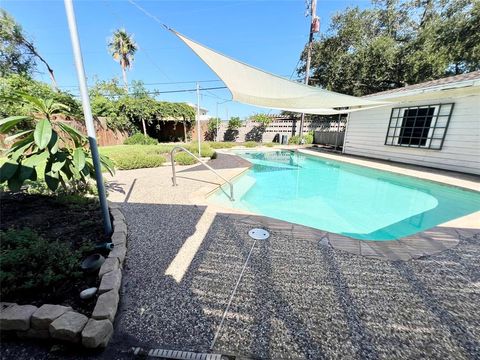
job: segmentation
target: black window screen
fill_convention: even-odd
[[[448,104],[442,104],[423,106],[396,108],[392,109],[389,126],[385,142],[385,145],[409,147],[417,147],[440,150],[443,144],[453,108],[453,103]]]

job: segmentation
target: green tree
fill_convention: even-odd
[[[209,119],[207,125],[208,137],[209,135],[210,140],[216,140],[217,134],[217,127],[220,126],[221,123],[221,119],[216,117],[213,117]]]
[[[374,0],[371,8],[361,10],[357,7],[349,8],[333,16],[330,27],[313,45],[311,84],[335,91],[358,96],[364,95],[446,76],[480,69],[480,2],[475,0],[424,0],[420,1],[398,0]],[[305,63],[299,69],[298,74],[303,76],[305,71]],[[302,61],[306,60],[306,50],[301,55]]]
[[[238,130],[243,124],[243,123],[240,118],[241,117],[231,117],[229,121],[228,122],[228,129],[231,130]]]
[[[11,95],[21,92],[27,93],[35,97],[44,98],[50,98],[59,103],[65,104],[70,109],[63,113],[73,116],[80,119],[83,115],[80,102],[70,93],[63,91],[55,91],[48,85],[42,82],[34,80],[27,76],[12,73],[4,77],[0,77],[0,118],[16,115],[29,115],[31,111],[30,105],[22,101],[17,101],[16,97]]]
[[[114,59],[119,62],[122,70],[122,75],[126,91],[128,92],[128,84],[126,70],[131,67],[134,59],[134,55],[138,48],[137,44],[133,41],[133,36],[128,34],[125,29],[117,29],[113,34],[108,44],[109,50]]]
[[[35,59],[37,59],[45,65],[51,78],[52,86],[57,89],[56,81],[53,70],[44,58],[40,54],[31,40],[27,39],[20,24],[18,24],[12,16],[7,13],[4,9],[0,9],[0,75],[3,77],[12,73],[17,74],[30,75],[35,69]]]

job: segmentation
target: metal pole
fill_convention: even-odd
[[[199,88],[199,84],[198,81],[196,85],[197,103],[196,115],[197,127],[197,132],[198,150],[198,154],[200,158],[201,156],[201,136],[200,131],[201,133],[200,118],[200,97]]]
[[[306,73],[305,76],[305,84],[308,85],[311,62],[311,56],[314,34],[313,23],[314,17],[316,13],[316,0],[312,0],[311,3],[311,19],[310,28],[309,41],[307,49]],[[303,134],[304,127],[305,113],[302,113],[301,117],[299,133],[300,138],[302,138]]]
[[[219,125],[219,117],[218,108],[219,102],[216,102],[216,142],[218,142]]]
[[[110,234],[112,231],[112,225],[111,223],[103,180],[99,155],[98,151],[95,131],[88,93],[83,62],[77,28],[73,4],[73,0],[64,0],[64,3],[67,17],[74,57],[77,75],[80,91],[88,138],[90,146],[95,173],[98,192],[102,213],[105,234]]]
[[[340,126],[341,114],[338,115],[337,125],[337,129],[335,137],[335,151],[337,150],[338,142],[338,136],[340,128]]]

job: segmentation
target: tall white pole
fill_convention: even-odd
[[[196,119],[197,123],[197,130],[198,148],[198,152],[200,158],[201,156],[201,135],[200,116],[200,98],[199,85],[198,81],[196,85],[197,103]]]
[[[219,117],[218,108],[219,102],[216,102],[216,142],[218,142],[219,123]]]
[[[98,150],[94,125],[90,104],[83,63],[74,10],[73,4],[73,0],[64,0],[64,3],[67,17],[76,69],[79,85],[86,127],[93,161],[98,192],[102,213],[105,234],[110,234],[112,231],[112,226],[110,218],[103,179],[102,175],[101,166]]]

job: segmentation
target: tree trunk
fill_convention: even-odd
[[[126,92],[128,93],[128,83],[127,78],[126,69],[123,65],[122,63],[121,65],[122,71],[122,75],[123,79]]]
[[[186,125],[186,121],[183,122],[184,134],[184,141],[186,144],[187,140],[187,132]]]
[[[52,83],[52,86],[55,91],[58,91],[58,87],[56,81],[53,70],[49,65],[45,59],[38,53],[34,45],[22,37],[23,44],[27,47],[27,49],[43,63],[46,67],[49,73],[50,78]]]
[[[145,136],[147,136],[146,127],[145,121],[142,117],[142,122],[143,132]]]

